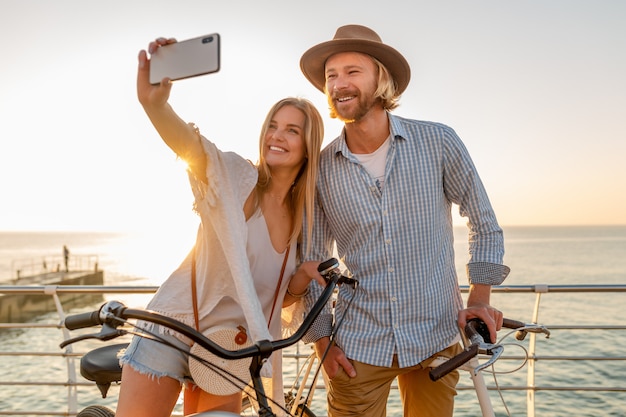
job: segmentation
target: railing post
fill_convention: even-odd
[[[529,341],[528,358],[527,383],[528,388],[527,391],[527,417],[535,417],[535,376],[536,354],[536,334],[531,332]],[[533,309],[532,324],[538,324],[538,320],[541,296],[542,293],[548,293],[548,285],[536,285],[534,288],[536,295],[534,310]]]
[[[76,415],[78,411],[78,402],[77,397],[78,393],[76,384],[77,380],[75,361],[69,354],[73,353],[72,344],[65,347],[66,360],[68,375],[68,411],[69,415]],[[70,338],[69,330],[63,325],[65,317],[65,313],[61,302],[57,292],[57,286],[45,286],[44,293],[52,296],[55,303],[56,309],[60,319],[60,327],[63,333],[64,339],[65,340]]]

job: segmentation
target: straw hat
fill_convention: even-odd
[[[364,26],[358,25],[347,25],[338,28],[333,40],[321,43],[312,47],[303,54],[300,61],[300,67],[306,78],[318,89],[323,92],[325,84],[325,63],[331,55],[341,52],[358,52],[370,55],[382,62],[389,71],[397,84],[399,95],[405,90],[410,80],[410,66],[404,57],[395,49],[382,43],[381,39],[376,32]]]

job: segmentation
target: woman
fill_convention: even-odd
[[[314,106],[306,100],[293,98],[282,99],[271,108],[261,130],[259,164],[255,166],[234,153],[222,152],[200,134],[195,125],[184,122],[168,104],[172,83],[165,78],[157,86],[149,83],[150,62],[147,51],[139,52],[139,63],[137,84],[138,98],[150,120],[167,145],[182,159],[187,162],[190,181],[195,198],[195,208],[201,220],[194,249],[159,289],[147,307],[199,328],[206,335],[216,329],[239,327],[243,339],[279,338],[281,334],[281,308],[296,303],[306,294],[311,278],[325,285],[315,262],[302,263],[296,275],[297,240],[310,238],[318,157],[323,137],[323,121]],[[220,410],[240,413],[241,391],[224,395],[206,392],[192,384],[187,356],[168,346],[136,336],[121,360],[123,367],[122,382],[116,417],[169,416],[179,396],[181,388],[185,387],[185,414],[211,410]],[[188,351],[191,342],[180,334],[173,334],[162,328],[149,329]],[[280,355],[274,354],[272,363],[275,386],[274,395],[282,398]],[[160,38],[149,44],[148,53],[176,40]],[[309,221],[303,226],[304,214]]]

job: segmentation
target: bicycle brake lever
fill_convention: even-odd
[[[356,289],[359,283],[358,280],[357,280],[353,278],[342,274],[338,280],[338,284],[344,284]]]
[[[127,335],[128,331],[123,329],[119,329],[115,327],[112,327],[107,324],[104,324],[100,332],[94,336],[96,338],[102,341],[110,340],[117,337]]]
[[[128,333],[127,330],[113,328],[105,324],[99,333],[95,333],[87,334],[68,339],[64,341],[60,344],[60,348],[63,348],[71,344],[81,341],[89,339],[97,339],[103,341],[107,341],[117,337],[125,335]]]
[[[326,283],[330,282],[332,276],[337,278],[336,283],[338,286],[343,285],[347,285],[355,289],[357,288],[358,284],[358,280],[348,276],[339,273],[337,272],[331,271],[323,275],[322,275]]]
[[[71,344],[84,340],[96,338],[98,336],[95,334],[86,334],[69,339],[65,340],[59,344],[60,348],[63,348]]]
[[[550,337],[550,331],[546,327],[542,325],[533,324],[529,324],[517,330],[515,337],[518,340],[524,340],[528,333],[542,333],[546,335],[546,339]]]
[[[483,363],[476,366],[473,370],[473,375],[476,376],[479,372],[495,363],[504,351],[504,347],[500,345],[492,344],[485,344],[479,347],[479,354],[485,354],[491,356],[487,361]]]
[[[546,339],[550,337],[550,331],[545,326],[541,325],[532,325],[526,327],[525,331],[529,333],[542,333],[546,335]]]
[[[478,354],[493,356],[494,352],[498,352],[499,348],[503,347],[499,344],[495,344],[483,342],[478,345]]]

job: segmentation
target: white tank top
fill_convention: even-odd
[[[273,248],[266,221],[260,209],[247,220],[248,233],[247,252],[255,288],[265,315],[265,322],[269,320],[279,278],[285,255],[285,252],[279,253]],[[203,327],[206,322],[207,327],[241,325],[247,328],[241,307],[232,298],[228,297],[222,299],[211,314],[202,320]],[[269,331],[275,339],[281,334],[281,322],[280,318],[283,299],[291,276],[295,269],[296,248],[294,243],[291,248],[272,317],[272,324]]]

